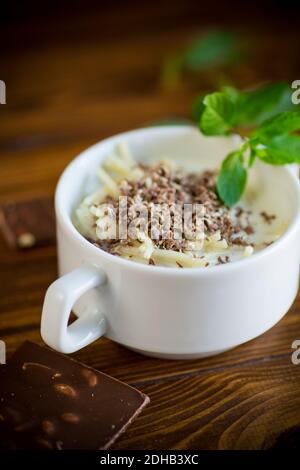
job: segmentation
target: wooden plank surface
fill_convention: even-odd
[[[107,7],[104,12],[84,13],[82,20],[75,14],[63,22],[51,17],[42,25],[33,18],[26,24],[20,24],[19,43],[15,38],[0,57],[0,79],[6,80],[8,104],[0,107],[0,203],[11,198],[53,193],[57,179],[63,169],[79,152],[99,139],[169,116],[188,116],[192,98],[198,90],[208,89],[216,79],[209,74],[187,81],[174,90],[166,90],[161,85],[159,77],[163,57],[195,33],[207,29],[212,22],[208,13],[190,1],[175,8],[168,2],[158,13],[149,4],[138,11],[124,8],[116,18],[113,11]],[[251,449],[300,446],[300,366],[291,364],[292,342],[300,337],[300,296],[290,311],[276,326],[262,336],[220,356],[192,361],[169,361],[147,358],[132,352],[106,339],[102,339],[74,355],[77,359],[138,387],[151,396],[151,404],[115,445],[115,449]],[[47,286],[57,277],[55,245],[20,253],[9,250],[1,237],[0,242],[0,338],[6,341],[8,353],[15,350],[25,338],[41,343],[39,327],[42,302]],[[258,81],[281,79],[294,80],[300,77],[298,54],[300,39],[299,28],[293,18],[280,26],[280,15],[266,26],[261,18],[253,29],[254,13],[252,19],[242,17],[245,23],[228,19],[229,26],[249,39],[252,48],[247,61],[232,71],[232,78],[238,86],[248,86]],[[14,22],[1,28],[0,38],[13,33]],[[215,21],[223,27],[222,10]],[[114,25],[114,35],[107,25]]]
[[[276,360],[263,365],[246,366],[180,379],[168,380],[143,387],[151,397],[152,403],[139,420],[119,441],[116,448],[121,449],[181,449],[197,450],[219,449],[246,450],[275,448],[281,446],[290,447],[299,442],[300,399],[299,392],[300,369],[285,362]]]

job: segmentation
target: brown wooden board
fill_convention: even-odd
[[[246,87],[262,81],[300,79],[299,47],[300,43],[298,15],[270,17],[270,9],[262,10],[260,5],[237,9],[235,16],[227,5],[205,9],[202,2],[167,2],[157,12],[152,4],[134,9],[123,6],[119,15],[113,7],[97,12],[73,12],[62,19],[51,16],[40,22],[33,18],[25,23],[8,24],[0,28],[1,45],[9,38],[7,49],[0,55],[0,78],[7,84],[7,105],[0,105],[0,204],[12,199],[29,198],[45,194],[52,198],[60,173],[77,154],[100,139],[170,116],[188,117],[193,96],[222,82],[224,75],[206,72],[197,78],[189,79],[172,90],[161,86],[160,73],[163,58],[179,47],[195,33],[206,31],[210,26],[232,28],[238,34],[242,34],[252,43],[247,60],[230,72],[231,78],[237,87]],[[104,338],[74,355],[76,359],[137,387],[151,397],[151,403],[115,445],[114,449],[209,449],[264,448],[299,445],[300,411],[300,366],[291,364],[292,342],[300,337],[300,296],[289,312],[273,329],[260,337],[220,356],[192,361],[167,361],[148,358],[134,353]],[[25,338],[42,344],[39,328],[43,297],[48,286],[57,276],[56,250],[54,244],[19,252],[10,250],[1,236],[0,241],[0,338],[6,342],[8,354],[16,350]]]

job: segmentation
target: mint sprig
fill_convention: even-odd
[[[226,135],[234,127],[236,120],[236,106],[234,100],[225,92],[216,92],[205,96],[203,100],[204,108],[200,117],[200,121],[199,125],[205,135]]]
[[[254,164],[256,157],[267,164],[280,165],[295,163],[300,163],[300,136],[296,134],[300,129],[300,111],[294,110],[291,100],[291,91],[288,84],[280,82],[275,84],[265,85],[257,89],[242,93],[231,87],[225,88],[221,91],[206,95],[201,102],[197,100],[197,115],[199,127],[203,134],[210,136],[215,135],[228,135],[238,132],[244,137],[241,147],[227,156],[223,161],[217,182],[217,190],[220,198],[226,205],[231,206],[239,200],[246,186],[248,169]]]
[[[243,158],[243,153],[240,151],[234,151],[227,156],[222,163],[220,175],[217,181],[217,190],[220,197],[223,201],[226,201],[226,204],[230,206],[234,204],[241,196],[244,190],[246,184],[247,178],[247,171],[245,168]]]
[[[238,52],[238,42],[236,37],[231,32],[225,31],[219,31],[210,31],[204,35],[194,39],[189,45],[183,55],[184,66],[190,70],[198,70],[210,68],[210,67],[222,65],[230,62],[236,60]]]
[[[221,30],[211,30],[203,34],[194,38],[181,50],[166,59],[163,65],[162,76],[162,80],[165,84],[169,84],[173,82],[177,82],[185,73],[199,73],[220,67],[236,63],[244,49],[242,40],[230,32]]]

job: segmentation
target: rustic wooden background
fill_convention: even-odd
[[[53,193],[59,175],[68,162],[82,150],[96,141],[118,132],[134,128],[167,116],[188,116],[192,98],[196,92],[212,87],[218,77],[215,72],[186,80],[173,89],[162,86],[160,78],[161,63],[164,57],[182,45],[190,37],[211,27],[230,28],[251,44],[247,59],[229,72],[237,86],[247,86],[262,80],[299,79],[299,12],[293,2],[263,2],[258,6],[251,4],[242,8],[241,3],[231,2],[214,8],[197,2],[67,2],[43,13],[36,4],[32,7],[11,7],[0,20],[0,78],[7,84],[7,104],[0,106],[0,202],[11,198]],[[147,358],[136,354],[106,339],[101,340],[74,355],[81,361],[136,386],[151,397],[151,404],[115,445],[114,449],[256,449],[278,447],[300,447],[300,366],[291,364],[292,342],[300,337],[300,296],[282,321],[263,336],[222,355],[202,360],[173,362]],[[1,237],[0,242],[0,338],[6,341],[8,352],[12,352],[26,339],[41,343],[39,328],[41,308],[46,288],[56,277],[56,248],[51,246],[20,253],[9,250]]]

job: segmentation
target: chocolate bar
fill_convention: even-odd
[[[108,449],[126,428],[137,416],[149,401],[147,396],[130,386],[61,354],[26,341],[14,354],[8,364],[0,367],[0,449]]]
[[[43,245],[54,242],[55,238],[55,221],[53,201],[51,197],[42,197],[38,198],[18,201],[10,201],[4,204],[0,208],[0,227],[5,238],[9,246],[14,249],[18,248],[22,249],[31,248],[35,246]]]

